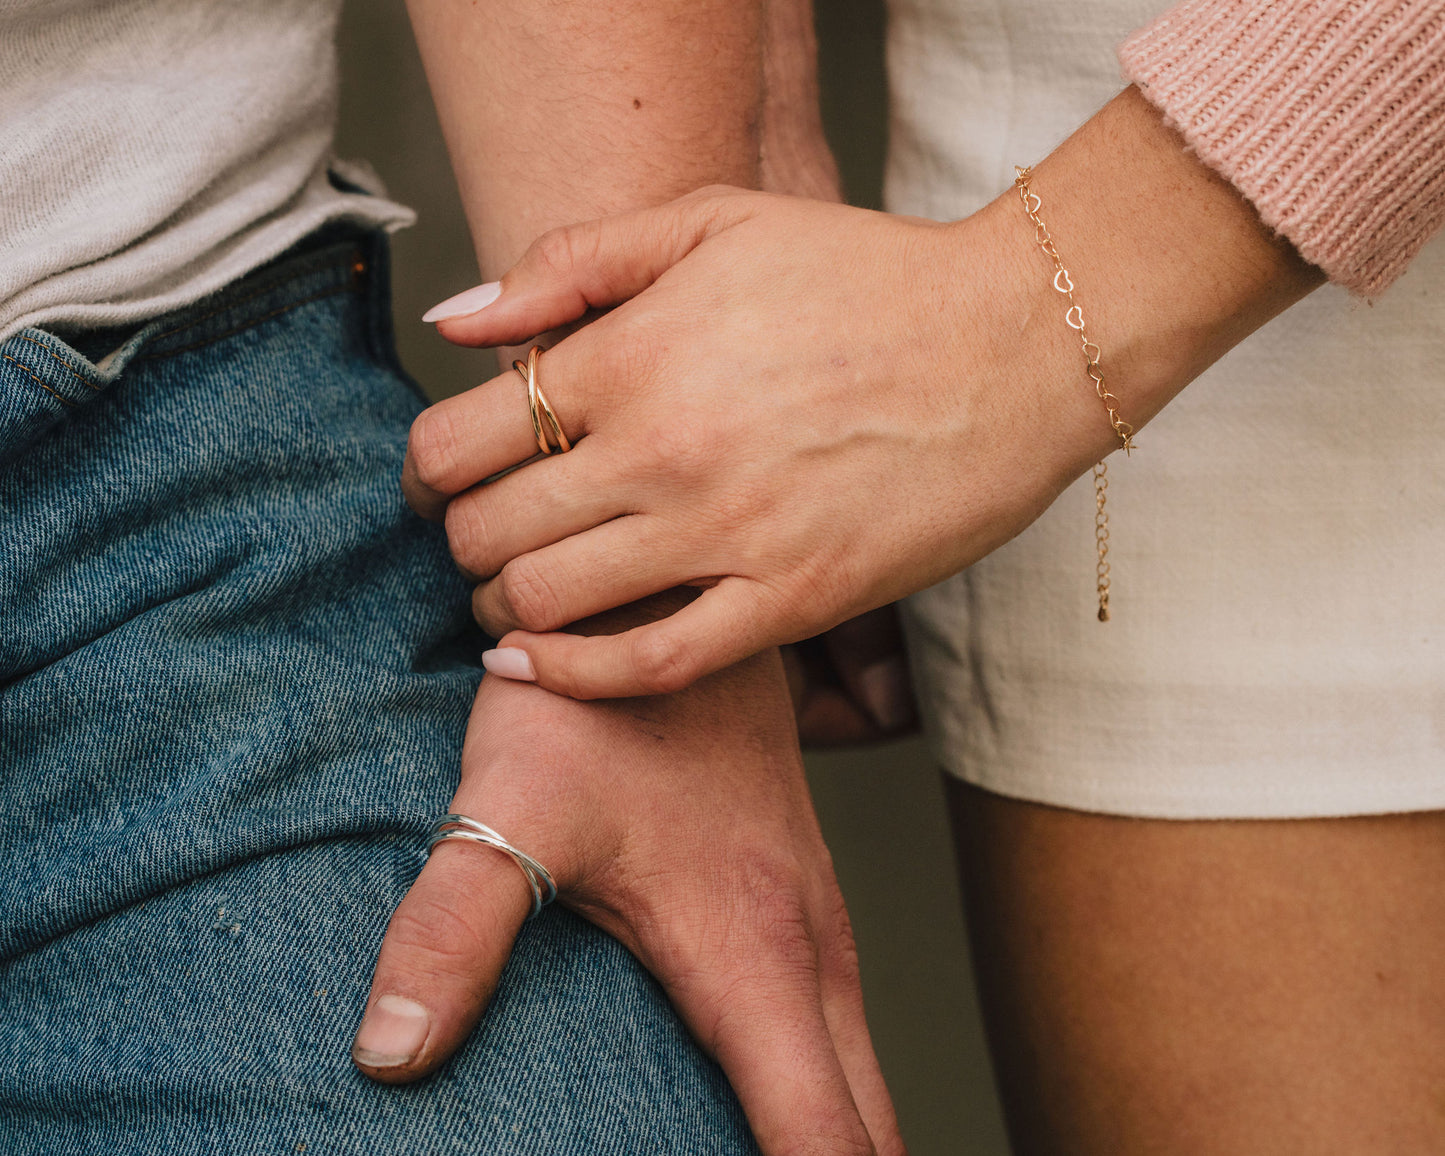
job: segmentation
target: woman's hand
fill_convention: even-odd
[[[633,297],[542,356],[538,377],[576,448],[477,486],[536,450],[520,379],[509,373],[426,411],[413,426],[403,487],[418,512],[445,517],[453,554],[464,571],[484,580],[473,601],[478,620],[502,639],[503,648],[524,648],[542,685],[581,698],[675,691],[770,644],[804,638],[953,573],[1027,524],[1084,464],[1069,458],[1064,437],[1027,397],[989,386],[1008,374],[1005,350],[990,348],[964,319],[974,317],[985,335],[997,329],[986,262],[966,257],[990,222],[943,226],[812,201],[723,189],[695,195],[660,209],[550,233],[505,278],[496,304],[440,327],[451,340],[504,344]],[[685,583],[707,584],[702,596],[667,619],[607,638],[544,634],[600,610]]]
[[[492,668],[580,698],[670,692],[768,645],[804,638],[952,574],[1020,532],[1066,485],[1117,444],[1026,216],[1012,193],[965,221],[944,225],[809,201],[715,188],[652,210],[550,232],[504,278],[494,304],[439,324],[447,339],[476,346],[510,343],[626,301],[543,356],[538,377],[576,447],[480,485],[535,452],[521,381],[510,373],[425,411],[412,430],[403,486],[417,511],[445,519],[457,564],[481,580],[473,604],[478,619],[503,641]],[[1320,279],[1262,226],[1252,208],[1188,154],[1152,108],[1133,92],[1122,95],[1036,170],[1035,183],[1127,421],[1138,428],[1209,362]],[[667,618],[606,639],[549,633],[585,615],[687,582],[708,587],[696,601]]]
[[[492,825],[555,874],[561,901],[619,939],[657,977],[698,1042],[727,1072],[763,1150],[770,1155],[902,1153],[901,1140],[865,1023],[851,930],[804,780],[780,663],[770,651],[674,697],[582,704],[528,685],[487,677],[478,694],[464,748],[462,779],[450,809]],[[367,1008],[390,996],[359,1030],[353,1055],[365,1074],[387,1082],[410,1082],[439,1067],[470,1033],[490,999],[532,899],[521,873],[503,853],[471,844],[442,843],[389,923]]]

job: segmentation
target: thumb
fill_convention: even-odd
[[[700,678],[734,664],[777,643],[770,633],[774,625],[748,581],[730,576],[668,616],[614,634],[582,635],[565,632],[539,633],[515,630],[501,637],[496,648],[481,655],[488,672],[504,677],[534,682],[555,693],[582,700],[671,694],[685,689]]]
[[[558,228],[541,235],[500,282],[467,291],[432,308],[422,320],[437,322],[439,333],[453,343],[470,346],[514,345],[581,318],[588,309],[608,309],[638,294],[710,236],[726,229],[755,213],[762,195],[717,185],[653,208]]]
[[[424,869],[392,917],[382,944],[365,1015],[353,1042],[352,1059],[364,1074],[385,1083],[408,1083],[438,1068],[468,1036],[492,997],[519,930],[533,903],[524,875],[505,853],[469,843],[439,843]]]

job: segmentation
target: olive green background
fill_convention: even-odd
[[[913,1156],[1001,1156],[1007,1149],[977,1012],[940,780],[921,742],[914,740],[871,749],[808,759],[817,807],[855,924],[872,1034]],[[371,161],[394,196],[418,209],[419,224],[395,238],[395,293],[398,340],[404,364],[434,397],[454,393],[495,373],[490,353],[451,348],[418,320],[427,307],[479,280],[468,236],[403,6],[393,0],[349,0],[342,29],[343,96],[339,152]],[[882,53],[884,17],[878,0],[819,0],[819,28],[825,119],[852,202],[878,207],[887,122]]]

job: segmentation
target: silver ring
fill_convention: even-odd
[[[528,918],[534,918],[542,908],[557,898],[557,888],[551,873],[536,860],[511,844],[495,830],[471,818],[458,814],[445,814],[432,823],[427,843],[428,855],[438,843],[449,840],[464,840],[492,847],[509,855],[524,874],[533,898],[533,908]]]

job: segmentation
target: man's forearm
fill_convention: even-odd
[[[762,125],[760,182],[762,189],[825,200],[842,199],[838,170],[824,134],[819,95],[816,39],[812,0],[767,0],[764,30],[764,100]]]
[[[409,7],[483,271],[490,278],[510,266],[537,235],[557,225],[660,202],[714,181],[755,187],[759,180],[764,84],[764,0],[619,0],[607,3],[556,0],[410,0]]]

